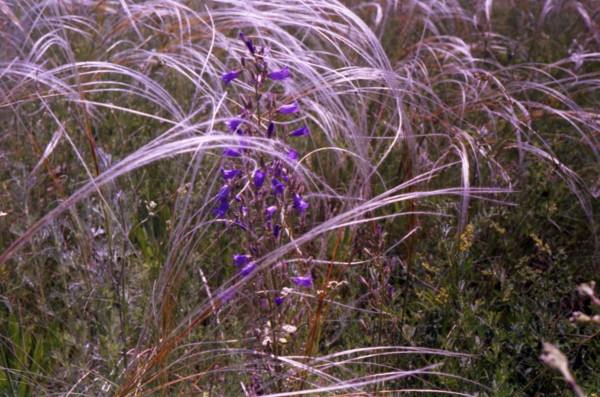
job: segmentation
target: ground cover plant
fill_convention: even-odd
[[[600,4],[592,0],[463,1],[415,0],[344,1],[140,0],[0,0],[0,396],[77,395],[152,396],[434,395],[531,396],[594,395],[600,393],[600,343],[597,334],[597,298],[592,280],[599,280],[598,198],[600,194]]]

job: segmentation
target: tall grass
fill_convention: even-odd
[[[522,190],[531,164],[548,163],[565,184],[587,218],[590,235],[596,236],[600,149],[597,92],[600,87],[598,9],[594,2],[515,2],[514,8],[538,18],[526,46],[508,32],[496,31],[494,14],[507,15],[506,4],[486,0],[465,8],[457,1],[237,1],[54,1],[0,0],[0,94],[2,202],[0,224],[0,293],[3,303],[0,389],[11,395],[266,395],[279,396],[318,393],[438,393],[468,395],[464,390],[486,391],[488,387],[443,371],[445,361],[470,361],[469,355],[442,348],[405,346],[394,331],[402,327],[401,297],[393,281],[405,272],[410,277],[420,241],[426,240],[435,219],[450,218],[447,239],[460,239],[467,231],[473,206],[513,205],[512,192]],[[286,237],[256,258],[257,270],[247,277],[236,274],[230,259],[251,239],[235,223],[214,217],[214,203],[220,187],[221,150],[232,146],[245,149],[245,161],[259,165],[257,158],[279,159],[301,180],[311,210],[304,221],[288,229]],[[311,125],[311,137],[300,144],[301,157],[297,164],[286,156],[286,146],[266,137],[240,137],[228,132],[224,122],[242,112],[241,95],[252,96],[253,86],[241,78],[225,86],[220,76],[238,67],[247,50],[237,34],[241,31],[267,51],[265,56],[273,70],[287,66],[294,77],[268,93],[282,103],[299,102],[302,115],[278,121],[277,128],[287,129],[300,120]],[[562,17],[580,39],[555,59],[538,60],[543,33],[544,20]],[[358,340],[349,332],[354,313],[361,313],[379,324],[361,331],[370,334]],[[286,275],[309,272],[316,282],[311,289],[295,288]],[[455,390],[438,387],[428,379],[447,376],[458,380]],[[284,293],[285,305],[274,307],[273,298]],[[253,120],[253,127],[262,128],[265,121]]]

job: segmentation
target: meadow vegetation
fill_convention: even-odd
[[[600,385],[599,303],[592,280],[600,280],[599,198],[600,189],[600,2],[593,0],[17,0],[0,0],[0,396],[285,396],[308,395],[346,396],[405,395],[525,396],[599,395]]]

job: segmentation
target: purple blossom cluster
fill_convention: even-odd
[[[243,79],[248,86],[253,87],[253,92],[240,95],[241,110],[238,115],[225,121],[225,125],[230,133],[242,136],[240,145],[224,148],[223,153],[221,175],[223,183],[215,198],[214,215],[229,225],[237,225],[243,234],[241,252],[233,255],[232,262],[242,277],[253,273],[257,266],[255,259],[266,254],[278,246],[287,242],[292,234],[301,231],[305,224],[310,204],[303,195],[304,187],[301,179],[288,167],[288,163],[279,158],[251,150],[246,143],[253,137],[272,139],[275,147],[284,147],[287,159],[292,163],[298,161],[300,154],[292,145],[300,145],[310,134],[309,126],[303,123],[298,125],[291,117],[301,114],[301,107],[297,100],[278,100],[277,93],[285,81],[294,78],[288,66],[272,71],[266,60],[265,48],[257,46],[251,39],[241,32],[239,36],[249,55],[242,58],[238,69],[228,71],[220,77],[225,86],[233,86],[234,81]],[[308,269],[296,268],[287,273],[288,284],[304,288],[312,287],[313,279]],[[284,296],[276,296],[273,302],[278,306],[284,302]],[[244,89],[241,85],[234,88]]]

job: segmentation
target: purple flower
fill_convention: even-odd
[[[243,32],[240,32],[239,35],[240,39],[244,42],[246,46],[252,55],[256,54],[255,53],[255,48],[252,40],[247,38]]]
[[[230,157],[241,157],[241,153],[239,150],[232,148],[228,148],[223,151],[223,155]]]
[[[276,239],[279,235],[281,230],[281,226],[279,224],[275,224],[273,228],[273,234]]]
[[[283,303],[284,299],[284,297],[278,296],[274,298],[274,301],[277,306],[279,306]]]
[[[242,275],[243,276],[248,276],[256,267],[256,263],[254,262],[250,262],[240,270],[240,272]]]
[[[230,188],[228,185],[224,185],[219,191],[216,196],[219,201],[219,205],[214,211],[215,215],[219,218],[223,217],[229,209],[229,198]]]
[[[287,153],[287,157],[291,160],[293,161],[297,161],[299,157],[299,156],[298,152],[293,149],[289,149]]]
[[[313,285],[313,281],[312,276],[308,275],[306,276],[300,276],[292,277],[292,282],[298,286],[305,287],[310,287]]]
[[[293,131],[289,134],[290,136],[295,137],[307,136],[311,133],[310,132],[309,128],[305,125],[304,126],[297,129]]]
[[[301,214],[305,212],[308,209],[309,205],[302,197],[302,196],[298,194],[294,194],[293,199],[293,208]]]
[[[227,180],[234,178],[240,175],[241,173],[241,171],[236,169],[221,169],[221,172],[224,179]]]
[[[214,211],[215,217],[222,218],[226,214],[229,209],[229,198],[230,188],[228,185],[224,185],[219,191],[215,197],[219,200],[219,205]]]
[[[272,167],[271,166],[271,171],[276,178],[281,178],[283,174],[282,172],[282,168],[280,165],[276,165]]]
[[[295,113],[299,111],[299,107],[297,103],[293,101],[293,103],[280,106],[277,111],[282,114],[291,114]]]
[[[267,207],[265,211],[267,218],[270,219],[274,214],[277,210],[277,206],[276,205],[272,205],[272,206]]]
[[[243,119],[239,118],[235,118],[225,121],[226,126],[228,127],[231,132],[235,132],[244,121]]]
[[[241,209],[242,217],[247,217],[249,212],[248,207],[244,206],[242,206]]]
[[[272,187],[274,194],[282,194],[285,188],[285,185],[277,179],[276,178],[272,178]]]
[[[214,211],[214,213],[217,218],[222,218],[226,214],[229,209],[229,203],[227,199],[221,199],[219,205]]]
[[[227,200],[229,196],[230,191],[230,187],[228,185],[224,185],[219,191],[217,194],[217,198],[220,200]]]
[[[263,185],[266,175],[262,170],[258,169],[257,169],[254,174],[253,178],[254,184],[256,188],[260,188]]]
[[[242,267],[246,265],[250,262],[251,256],[247,254],[234,254],[233,257],[234,264],[238,267]]]
[[[240,71],[231,71],[224,73],[221,77],[222,81],[227,85],[232,81],[239,77],[240,73]]]
[[[272,138],[274,134],[275,125],[274,124],[271,120],[268,125],[267,132],[267,136],[268,138]]]
[[[273,80],[283,80],[291,77],[288,67],[284,67],[283,69],[271,72],[268,75],[269,78]]]

